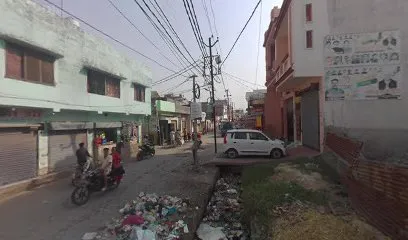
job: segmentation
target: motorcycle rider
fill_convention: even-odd
[[[82,141],[79,145],[79,149],[76,152],[77,161],[78,167],[82,170],[80,171],[84,171],[86,169],[84,168],[86,165],[88,156],[90,158],[92,158],[88,151],[85,147],[83,142]]]
[[[109,153],[109,148],[104,148],[103,151],[104,156],[102,164],[101,169],[104,179],[104,186],[102,189],[102,191],[105,191],[107,187],[108,174],[111,172],[112,168],[112,164],[113,160],[111,155]]]

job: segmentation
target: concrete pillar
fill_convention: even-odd
[[[138,143],[141,143],[142,141],[142,125],[141,123],[138,127]]]
[[[46,131],[42,130],[38,130],[38,174],[39,176],[44,175],[48,173],[48,135]]]
[[[94,146],[93,148],[94,133],[94,130],[92,129],[88,129],[87,132],[87,146],[88,152],[89,152],[92,157],[93,155]]]

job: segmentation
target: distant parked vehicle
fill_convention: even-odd
[[[285,143],[278,139],[273,140],[268,137],[260,131],[256,130],[248,129],[235,129],[227,131],[224,137],[224,147],[223,151],[227,156],[227,157],[232,159],[241,156],[245,155],[262,156],[269,156],[274,159],[278,159],[284,157],[286,153]]]

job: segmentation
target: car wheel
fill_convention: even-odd
[[[270,158],[277,159],[278,159],[283,157],[283,153],[282,150],[276,148],[272,150],[270,156],[272,157]]]
[[[227,157],[231,159],[237,158],[238,156],[238,152],[234,149],[229,149],[227,152]]]

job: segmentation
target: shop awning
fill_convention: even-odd
[[[96,122],[95,124],[95,128],[121,128],[122,126],[122,122]]]
[[[91,122],[51,122],[50,125],[51,130],[68,130],[85,129],[93,129],[93,123]]]

